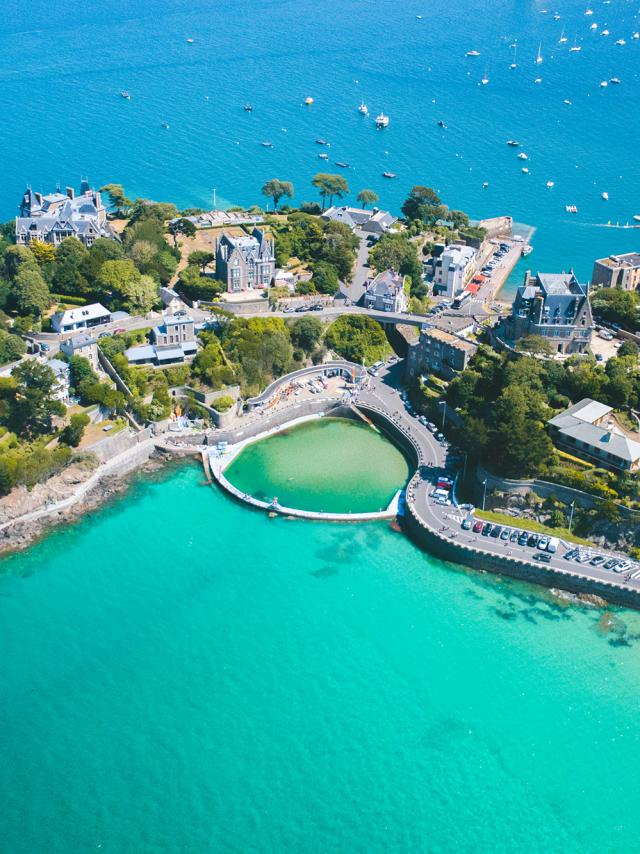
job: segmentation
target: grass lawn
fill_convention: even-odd
[[[544,525],[533,520],[513,516],[506,514],[476,509],[474,514],[477,518],[506,526],[543,534],[552,537],[556,537],[579,544],[594,547],[594,544],[569,532],[567,528],[552,528]]]

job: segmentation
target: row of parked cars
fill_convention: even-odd
[[[489,522],[478,520],[474,522],[473,517],[467,516],[462,523],[462,529],[471,530],[484,536],[511,542],[522,547],[530,547],[539,550],[533,555],[534,559],[543,562],[549,562],[552,554],[556,553],[559,546],[559,539],[517,529],[513,529]]]
[[[602,569],[611,570],[617,573],[633,572],[632,578],[640,577],[640,570],[637,565],[628,560],[619,558],[608,558],[602,555],[594,554],[590,551],[577,548],[573,548],[564,554],[563,559],[570,561],[574,561],[581,564],[586,563],[596,567],[602,566]]]
[[[473,516],[467,516],[462,523],[462,528],[489,537],[517,544],[522,547],[529,547],[538,549],[532,559],[547,563],[551,560],[551,555],[557,552],[560,543],[558,538],[552,537],[511,528],[480,520],[474,521]],[[631,573],[630,578],[640,578],[640,567],[629,560],[618,558],[609,558],[581,548],[572,548],[563,555],[563,559],[581,564],[585,563],[618,573]]]
[[[401,396],[408,414],[415,416],[417,420],[431,432],[435,435],[436,440],[442,443],[445,439],[444,433],[440,432],[436,424],[430,421],[423,415],[418,415],[410,401],[406,392],[402,392]]]
[[[503,258],[507,253],[511,247],[506,243],[500,243],[499,247],[493,255],[490,261],[482,268],[481,272],[485,275],[491,275],[497,262]]]

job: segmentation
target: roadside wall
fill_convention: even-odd
[[[91,452],[102,462],[110,460],[154,435],[153,428],[149,426],[137,433],[133,433],[129,429],[120,432],[113,436],[107,437],[81,450]]]

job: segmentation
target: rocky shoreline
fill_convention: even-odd
[[[25,489],[21,494],[8,496],[0,502],[7,502],[9,506],[0,507],[0,519],[4,525],[0,533],[0,556],[4,557],[26,549],[60,525],[75,523],[87,514],[97,509],[128,490],[134,477],[143,474],[150,474],[164,469],[169,462],[175,459],[182,459],[189,455],[176,455],[155,449],[146,461],[131,466],[128,470],[118,473],[106,473],[81,497],[67,507],[46,513],[47,504],[54,497],[58,500],[72,497],[76,489],[95,473],[94,469],[81,466],[75,469],[71,467],[59,475],[36,487],[28,494]],[[27,514],[41,510],[44,514],[35,519],[26,519]],[[22,509],[19,515],[12,516],[11,509]]]

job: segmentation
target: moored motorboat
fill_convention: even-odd
[[[273,143],[270,141],[262,141],[261,144],[264,147],[268,148],[272,148],[273,147]]]
[[[515,140],[511,139],[509,141],[508,139],[506,144],[513,147],[517,147],[519,146],[519,142]]]
[[[384,172],[382,176],[388,179],[393,179],[397,177],[396,173],[388,172]]]
[[[617,85],[618,85],[622,82],[621,81],[619,78],[615,77],[612,77],[609,82],[612,84]]]
[[[131,99],[131,96],[129,92],[125,90],[120,92],[120,97],[124,99],[129,100]]]
[[[601,193],[601,198],[604,200],[609,200],[609,196],[608,192],[605,191]]]
[[[336,160],[335,165],[341,168],[349,168],[350,164],[346,162],[341,161],[337,161]]]
[[[388,127],[390,121],[388,116],[382,112],[376,116],[375,123],[377,128],[380,129]]]
[[[519,159],[524,160],[528,160],[528,156],[525,152],[521,152],[517,155]]]
[[[319,153],[318,156],[319,158],[324,160],[328,160],[328,154],[324,153]]]
[[[554,187],[554,182],[550,180],[546,182],[546,187],[550,189]]]
[[[362,101],[359,107],[358,108],[358,112],[362,115],[367,117],[369,113],[367,105]]]
[[[245,103],[243,107],[244,111],[247,112],[251,112],[253,111],[253,107],[251,103]]]
[[[475,50],[471,50],[466,53],[467,58],[468,57],[476,57],[480,56],[480,52]]]

